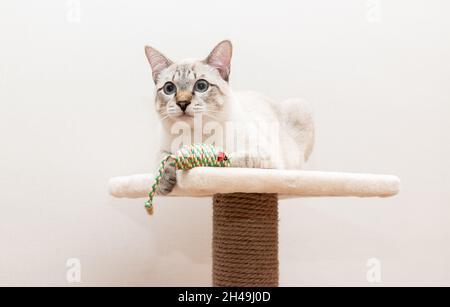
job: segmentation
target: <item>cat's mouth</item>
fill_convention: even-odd
[[[175,114],[170,117],[174,118],[178,120],[179,119],[184,119],[193,118],[194,116],[194,114],[186,113],[178,113],[180,114]]]
[[[195,117],[199,115],[202,115],[204,111],[203,108],[200,108],[195,107],[184,110],[180,108],[169,108],[167,111],[167,115],[172,118],[175,119],[187,119]]]
[[[168,114],[169,117],[176,118],[187,118],[192,117],[195,115],[190,113],[192,112],[180,111],[169,111]]]
[[[181,117],[193,117],[194,115],[194,113],[190,112],[185,112],[185,111],[181,113],[180,116]]]

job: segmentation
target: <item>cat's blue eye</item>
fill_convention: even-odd
[[[194,86],[194,90],[197,92],[203,92],[207,91],[209,87],[209,83],[205,80],[201,79],[196,82]]]
[[[171,82],[166,82],[163,87],[163,90],[166,95],[171,95],[175,93],[176,93],[177,88],[176,88],[175,84],[174,84]]]

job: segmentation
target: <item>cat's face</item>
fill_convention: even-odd
[[[157,112],[163,122],[171,122],[181,120],[191,123],[194,116],[199,115],[203,115],[211,119],[221,120],[226,117],[227,104],[229,92],[228,80],[230,69],[230,64],[232,52],[232,47],[229,41],[220,42],[205,60],[187,60],[174,63],[154,48],[147,46],[145,49],[147,57],[151,66],[156,88],[155,102]]]

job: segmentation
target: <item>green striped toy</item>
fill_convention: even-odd
[[[175,154],[168,155],[161,161],[157,175],[148,196],[150,198],[145,202],[145,206],[151,214],[153,206],[153,198],[160,183],[164,171],[165,165],[171,161],[170,163],[174,163],[177,170],[188,170],[197,167],[226,167],[231,165],[231,161],[226,153],[211,145],[207,144],[194,144],[192,145],[185,145]]]

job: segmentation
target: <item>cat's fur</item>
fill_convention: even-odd
[[[308,158],[312,150],[314,142],[314,129],[311,109],[308,104],[298,99],[291,99],[280,102],[276,102],[260,94],[252,92],[233,92],[228,83],[232,51],[232,44],[228,41],[223,41],[217,45],[205,60],[186,60],[174,63],[154,48],[146,46],[145,52],[151,66],[156,89],[155,98],[156,110],[161,120],[161,139],[159,159],[162,155],[176,151],[179,145],[202,142],[220,144],[226,151],[230,152],[234,167],[242,167],[300,169]],[[159,194],[168,194],[176,183],[176,169],[168,164],[160,185]],[[210,84],[207,92],[194,91],[195,82],[202,79]],[[166,94],[163,88],[167,81],[176,85],[176,93]],[[208,138],[198,139],[199,134]]]

